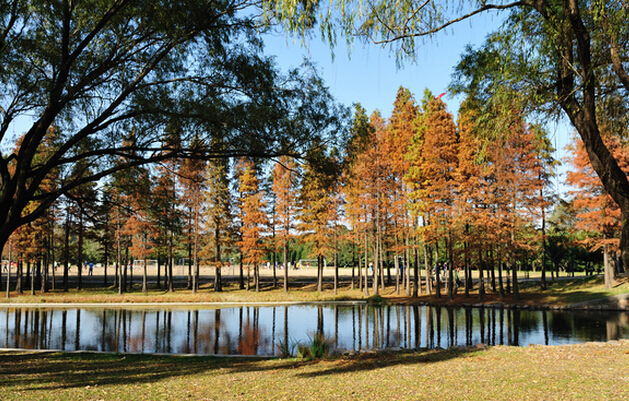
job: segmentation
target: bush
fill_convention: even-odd
[[[306,345],[299,343],[297,345],[297,353],[298,357],[302,359],[309,360],[323,358],[329,355],[332,345],[331,339],[325,337],[322,333],[318,333],[311,337],[310,338],[310,344]]]
[[[286,358],[293,357],[294,355],[295,348],[296,348],[298,344],[293,340],[289,340],[286,342],[280,340],[277,345],[278,349],[280,353],[281,357]]]

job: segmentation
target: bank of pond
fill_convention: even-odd
[[[0,347],[70,351],[81,350],[131,353],[146,353],[275,356],[299,343],[308,344],[316,336],[324,336],[333,349],[353,350],[443,348],[478,344],[524,346],[532,344],[554,345],[629,339],[629,313],[622,311],[555,310],[528,310],[508,308],[443,307],[410,305],[389,305],[377,306],[360,303],[351,304],[303,304],[260,306],[238,306],[217,308],[196,306],[189,309],[168,306],[152,307],[17,307],[0,308]]]

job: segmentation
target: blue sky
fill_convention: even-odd
[[[422,45],[418,49],[416,62],[405,61],[399,70],[396,66],[395,55],[390,47],[386,48],[373,44],[364,44],[357,40],[350,55],[344,39],[340,38],[332,61],[330,48],[317,37],[311,38],[305,46],[283,35],[265,37],[265,53],[276,56],[280,67],[284,70],[290,67],[298,67],[304,58],[315,62],[324,81],[339,102],[349,106],[356,102],[360,102],[369,114],[378,108],[386,118],[390,116],[396,92],[401,85],[413,92],[417,100],[422,99],[425,87],[437,95],[445,91],[450,82],[453,69],[468,43],[477,47],[482,43],[489,32],[499,25],[499,20],[488,15],[477,17],[471,22],[461,22],[452,30],[439,34],[435,41]],[[456,114],[460,100],[446,95],[445,100],[450,111]]]
[[[275,56],[279,65],[282,70],[299,66],[305,58],[315,62],[322,77],[337,101],[348,106],[358,102],[371,114],[377,108],[384,118],[390,117],[397,90],[401,86],[408,88],[418,101],[423,97],[424,89],[428,89],[435,95],[446,92],[455,66],[468,43],[477,48],[482,44],[488,34],[500,25],[501,19],[488,14],[479,16],[470,21],[459,22],[452,29],[438,35],[434,41],[422,45],[418,49],[416,62],[406,61],[401,68],[397,68],[395,55],[391,49],[372,44],[365,45],[359,41],[355,41],[353,50],[348,57],[348,51],[343,38],[339,38],[333,61],[328,45],[315,36],[302,46],[298,40],[294,40],[283,35],[269,36],[265,38],[265,53]],[[568,142],[571,129],[566,123],[554,124],[547,126],[549,135],[556,149],[556,158],[560,159],[564,157],[563,149]],[[448,106],[448,110],[456,116],[461,98],[447,94],[443,99]],[[561,166],[556,181],[556,185],[561,192],[565,192],[563,172],[567,166]]]

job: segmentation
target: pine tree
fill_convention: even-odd
[[[335,230],[334,225],[337,220],[337,210],[334,198],[336,192],[335,183],[339,167],[335,157],[326,155],[324,146],[320,145],[312,148],[306,157],[308,161],[303,167],[302,184],[298,199],[297,213],[300,223],[297,228],[302,234],[302,240],[306,243],[311,245],[313,254],[317,259],[317,291],[323,291],[323,272],[325,256],[333,252],[333,239]]]
[[[408,89],[400,87],[396,96],[392,113],[388,126],[389,134],[385,139],[385,152],[388,156],[386,160],[390,163],[391,175],[386,181],[389,185],[389,190],[387,198],[392,199],[389,210],[393,223],[391,229],[394,240],[393,250],[395,254],[396,288],[396,293],[399,294],[400,288],[400,279],[399,275],[401,267],[399,263],[400,255],[404,255],[402,284],[406,284],[406,295],[410,297],[410,267],[409,240],[411,233],[411,217],[407,206],[409,202],[409,193],[410,189],[404,178],[410,166],[410,162],[407,157],[412,137],[416,129],[416,121],[420,112],[413,96]]]
[[[445,103],[427,93],[427,100],[419,131],[415,135],[414,142],[411,148],[410,157],[415,159],[410,174],[407,179],[412,181],[414,188],[411,196],[419,202],[418,209],[425,223],[421,231],[424,242],[433,246],[436,254],[439,239],[445,238],[447,253],[448,277],[448,300],[453,298],[454,231],[453,233],[455,190],[455,173],[458,161],[458,150],[456,130],[452,115],[446,111]],[[440,287],[439,272],[435,271],[437,282],[436,296],[440,298]],[[439,263],[438,254],[434,262]]]
[[[243,263],[247,264],[249,269],[253,265],[254,273],[254,282],[257,293],[259,290],[259,265],[263,263],[263,258],[266,252],[262,236],[266,231],[269,223],[268,218],[264,210],[265,206],[262,192],[260,192],[259,183],[253,162],[240,159],[237,165],[237,169],[243,172],[239,176],[239,191],[242,196],[241,215],[241,239],[238,244],[244,256]]]
[[[188,235],[189,260],[191,260],[191,265],[189,262],[189,278],[190,276],[190,266],[194,267],[192,274],[192,282],[188,284],[192,289],[192,293],[196,294],[199,288],[199,246],[200,224],[201,215],[203,212],[203,193],[205,186],[207,164],[204,160],[195,157],[184,160],[179,170],[179,176],[181,181],[185,206],[188,215],[186,220],[188,223],[188,233],[193,235]],[[198,152],[199,157],[204,151],[204,145],[198,137],[194,137],[191,147],[193,155]]]
[[[218,292],[222,291],[222,279],[221,270],[223,266],[222,258],[225,248],[232,245],[232,229],[231,222],[232,210],[232,196],[229,189],[229,160],[223,158],[210,160],[207,167],[207,185],[205,193],[206,212],[205,210],[206,221],[205,224],[209,237],[208,246],[201,252],[215,263],[215,275],[214,290]]]
[[[577,215],[576,227],[588,233],[586,244],[591,250],[602,249],[604,254],[604,272],[606,288],[611,288],[615,279],[614,274],[614,269],[611,265],[609,253],[619,251],[619,237],[621,226],[621,214],[620,209],[610,196],[605,191],[600,180],[590,165],[589,159],[582,141],[573,136],[573,141],[567,148],[571,155],[568,159],[571,169],[567,173],[566,182],[578,189],[568,194],[574,196],[573,205]],[[618,140],[609,135],[603,135],[606,145],[615,157],[623,171],[629,173],[629,158],[626,150]]]
[[[277,248],[283,253],[284,292],[288,291],[288,256],[290,242],[293,237],[291,230],[294,228],[294,219],[295,211],[297,179],[296,164],[290,157],[285,156],[280,158],[273,171],[273,183],[272,188],[275,195],[275,202],[276,218],[278,229],[276,234]]]

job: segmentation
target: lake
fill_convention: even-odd
[[[629,339],[629,315],[625,312],[546,310],[527,310],[500,308],[461,308],[418,306],[370,306],[362,304],[346,304],[330,305],[301,304],[270,306],[244,306],[217,308],[194,307],[189,309],[163,307],[97,308],[50,308],[32,307],[0,308],[0,347],[34,349],[182,354],[279,356],[279,344],[309,343],[316,333],[321,333],[332,342],[334,348],[358,351],[387,348],[415,349],[473,345],[477,343],[523,346],[531,344],[551,345]]]

